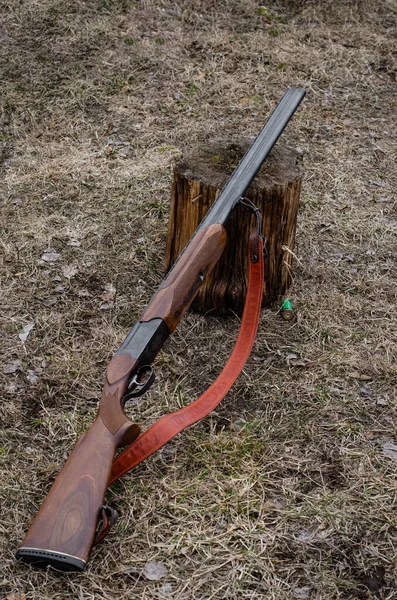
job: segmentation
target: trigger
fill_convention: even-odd
[[[137,373],[133,376],[129,383],[128,387],[128,391],[124,399],[124,403],[128,401],[131,398],[139,397],[145,393],[151,386],[155,380],[155,373],[153,367],[149,365],[144,365],[138,369]]]

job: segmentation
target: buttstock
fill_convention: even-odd
[[[83,570],[95,537],[100,512],[109,483],[114,456],[117,448],[133,441],[140,434],[140,427],[129,420],[122,408],[122,401],[131,371],[136,363],[129,355],[121,354],[112,359],[107,370],[107,375],[98,414],[92,426],[80,437],[68,459],[55,481],[34,520],[17,553],[17,558],[41,567],[50,566],[61,571],[78,571]]]
[[[226,232],[222,224],[212,224],[199,231],[191,241],[172,269],[163,281],[154,297],[140,319],[141,323],[156,318],[160,318],[166,323],[170,333],[174,331],[205,280],[219,259],[224,249],[226,242]]]

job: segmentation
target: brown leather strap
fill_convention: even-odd
[[[254,239],[250,238],[249,249],[249,277],[244,310],[239,333],[235,346],[229,359],[221,373],[212,385],[197,399],[190,404],[174,412],[163,416],[143,433],[122,452],[114,461],[110,482],[111,484],[124,474],[135,467],[151,455],[181,431],[205,417],[216,407],[228,392],[242,370],[247,360],[253,346],[257,330],[262,299],[264,275],[263,258],[263,240],[257,233],[253,233]],[[255,247],[255,254],[251,253]]]

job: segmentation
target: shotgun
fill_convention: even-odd
[[[245,192],[305,95],[303,88],[292,88],[287,91],[199,226],[175,264],[163,280],[148,306],[109,363],[96,419],[88,431],[81,436],[49,492],[16,554],[17,558],[41,567],[49,566],[64,571],[80,571],[84,568],[96,535],[99,520],[103,514],[105,493],[111,481],[113,461],[117,450],[133,442],[140,436],[140,427],[128,418],[123,409],[126,400],[133,395],[140,395],[146,391],[154,379],[151,364],[159,351],[180,322],[201,286],[220,257],[226,244],[225,224],[233,209]]]

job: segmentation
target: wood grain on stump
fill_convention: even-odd
[[[263,234],[266,239],[264,306],[269,306],[285,294],[292,281],[292,261],[302,175],[301,156],[297,151],[278,144],[270,154],[245,195],[255,203],[263,213]],[[167,272],[179,255],[252,142],[250,138],[229,144],[219,143],[204,148],[185,158],[184,162],[175,167],[172,192],[165,265]],[[237,205],[226,226],[228,241],[223,255],[194,301],[193,308],[200,312],[212,312],[219,315],[234,313],[241,314],[243,309],[247,282],[247,252],[248,236],[256,220]]]

